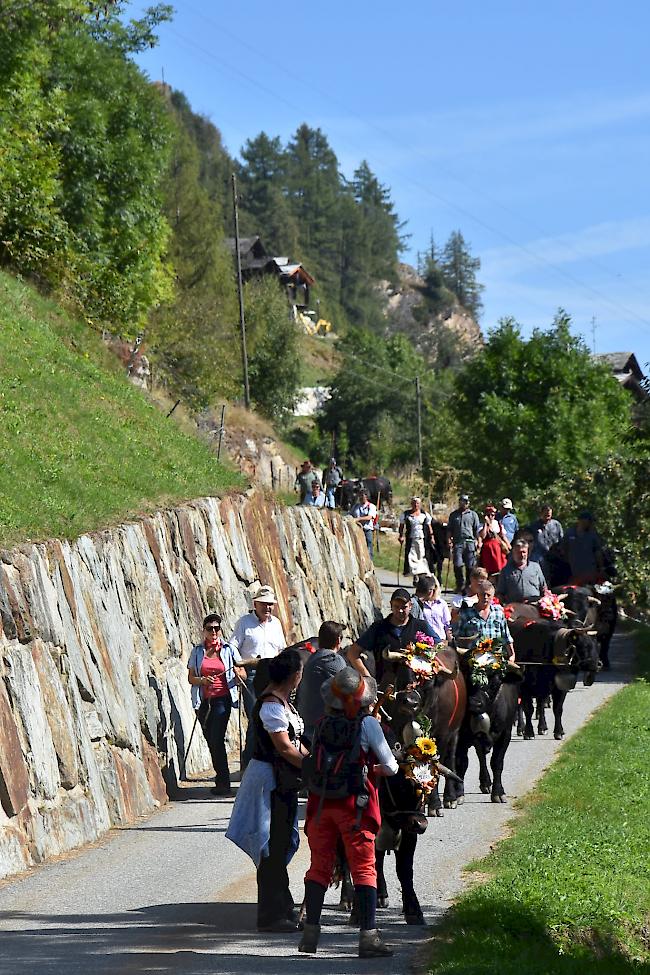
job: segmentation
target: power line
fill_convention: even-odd
[[[465,207],[455,203],[394,167],[388,167],[423,192],[466,217],[489,232],[503,239],[539,263],[548,267],[575,285],[599,298],[619,313],[623,311],[650,330],[650,322],[633,310],[612,299],[594,287],[585,283],[574,275],[540,255],[505,232],[487,222]],[[308,80],[301,78],[286,67],[221,25],[189,5],[197,16],[286,74],[290,78],[315,92],[345,112],[348,117],[360,122],[400,148],[407,148],[430,165],[431,161],[429,156],[397,139],[387,130],[349,110],[349,106],[343,103]],[[522,220],[518,214],[479,188],[474,187],[444,167],[435,164],[443,174],[475,192],[480,192],[483,197],[510,215]],[[228,67],[254,85],[295,110],[300,111],[298,107],[237,68]],[[564,242],[565,247],[600,270],[604,270],[613,277],[619,276],[580,251],[572,245]],[[539,232],[545,232],[532,221],[527,220]],[[211,52],[204,51],[212,60],[219,61]]]

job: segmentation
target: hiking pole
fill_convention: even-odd
[[[378,498],[376,512],[375,530],[376,536],[376,549],[377,553],[380,553],[380,520],[381,498],[381,489],[378,493]]]
[[[445,591],[448,591],[449,576],[451,564],[451,560],[448,552],[447,563],[447,567],[445,581]]]
[[[194,734],[198,720],[198,708],[195,714],[195,718],[193,726],[191,732],[188,744],[183,757],[182,764],[181,775],[181,779],[187,781],[186,770],[186,762],[192,742]]]
[[[242,733],[241,712],[243,704],[243,697],[241,689],[239,685],[238,690],[239,699],[238,702],[238,724],[239,746],[239,759],[240,773],[241,775],[242,757]]]

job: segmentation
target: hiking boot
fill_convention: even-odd
[[[369,930],[361,930],[359,936],[359,945],[358,956],[361,958],[367,958],[388,957],[393,955],[393,950],[383,942],[377,928]]]
[[[310,924],[305,922],[301,939],[298,946],[298,951],[305,953],[316,953],[321,930],[320,924]]]

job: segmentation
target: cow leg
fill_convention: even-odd
[[[407,924],[424,924],[424,917],[413,884],[413,865],[418,836],[416,832],[403,831],[401,841],[396,854],[396,873],[401,886],[404,918]]]
[[[377,906],[381,908],[385,908],[389,906],[388,892],[384,872],[385,851],[376,851],[377,888]]]
[[[491,792],[491,801],[495,803],[503,803],[507,802],[502,782],[502,775],[505,757],[511,738],[511,733],[509,728],[498,739],[494,744],[492,753],[491,764],[493,778],[493,782]]]
[[[479,779],[480,789],[483,794],[490,793],[492,786],[492,780],[488,768],[487,761],[487,757],[485,749],[481,743],[475,741],[475,749],[478,757],[479,765]]]
[[[459,805],[464,802],[464,778],[468,769],[469,759],[469,749],[471,742],[471,737],[467,726],[463,725],[459,733],[456,749],[456,754],[455,767],[456,773],[462,781],[455,783],[455,794]]]
[[[345,911],[352,910],[354,906],[354,889],[346,856],[342,843],[339,841],[337,848],[337,856],[341,880],[340,899],[339,908]]]
[[[427,807],[427,817],[433,817],[443,818],[444,814],[442,804],[439,793],[438,785],[437,782],[435,786],[431,791],[428,798]]]
[[[532,720],[534,708],[533,699],[532,695],[527,694],[522,694],[522,708],[525,718],[524,735],[523,733],[524,740],[531,740],[535,738],[535,733],[533,727]]]
[[[538,721],[538,726],[537,733],[541,736],[547,734],[548,730],[545,713],[546,705],[546,698],[537,698],[537,712],[536,716]]]
[[[554,686],[552,692],[552,696],[554,719],[554,739],[561,740],[565,734],[562,724],[563,707],[567,692],[561,690]]]
[[[523,707],[521,701],[517,704],[516,715],[516,733],[518,737],[523,737],[524,733],[524,714]]]
[[[443,764],[453,772],[456,772],[456,756],[458,737],[458,731],[454,731],[449,737],[445,746],[441,751],[441,759]],[[458,804],[458,797],[457,784],[450,778],[446,778],[445,782],[443,799],[445,808],[455,809]]]

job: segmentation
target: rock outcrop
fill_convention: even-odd
[[[385,304],[386,329],[389,334],[399,332],[407,335],[422,354],[432,362],[440,358],[440,345],[445,339],[453,341],[461,358],[475,350],[483,344],[483,337],[479,326],[470,313],[457,302],[452,303],[444,312],[421,321],[416,316],[415,311],[423,303],[422,290],[426,282],[411,265],[400,263],[399,268],[399,283],[397,289],[388,282],[382,282],[382,293]]]
[[[246,587],[257,579],[276,588],[279,614],[290,642],[312,635],[324,618],[348,622],[353,637],[373,619],[381,599],[361,530],[335,513],[275,506],[258,495],[199,500],[136,522],[67,542],[53,541],[0,554],[0,878],[95,839],[113,826],[127,825],[165,801],[178,780],[194,720],[185,663],[199,635],[202,617],[210,610],[222,613],[226,636],[238,617],[249,609]],[[199,732],[193,738],[185,766],[188,773],[210,767],[210,758]]]

